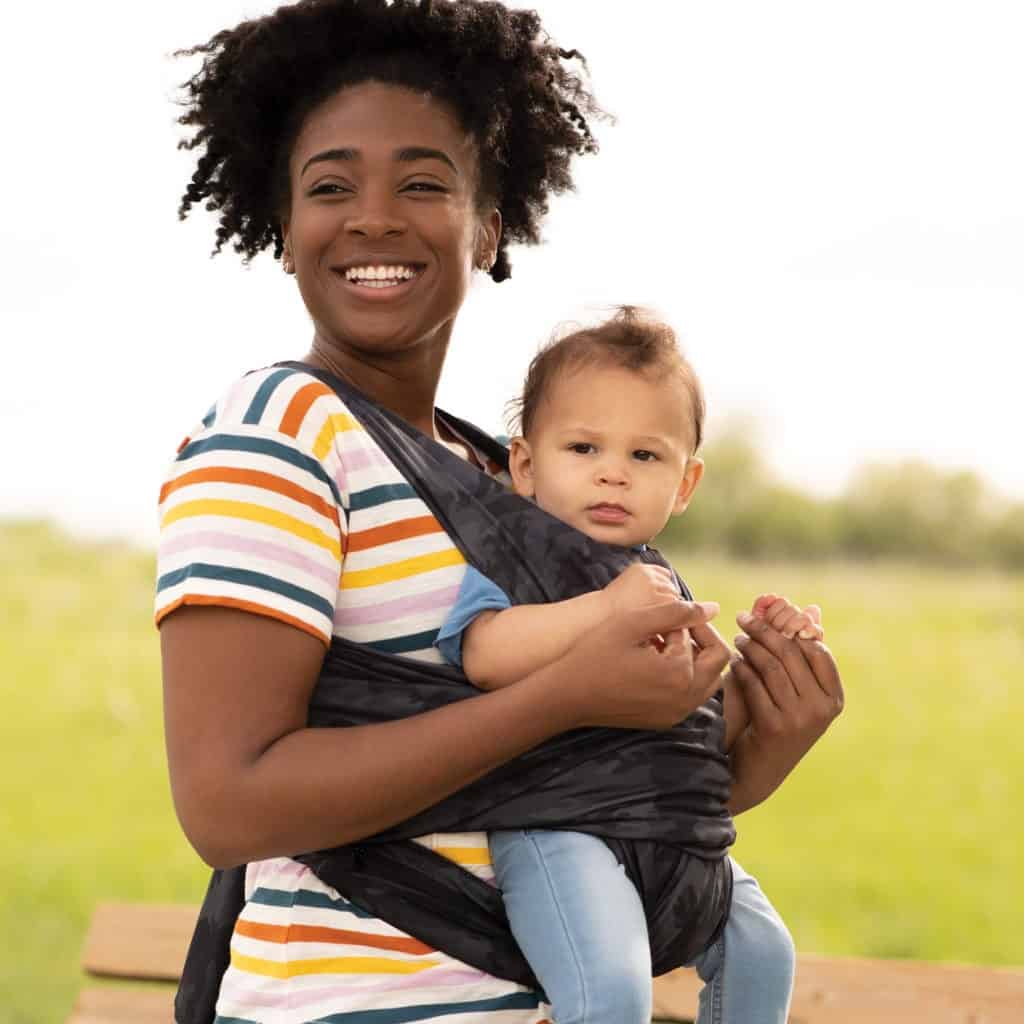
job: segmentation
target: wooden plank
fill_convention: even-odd
[[[1020,1024],[1024,1019],[1024,971],[921,962],[822,957],[800,954],[791,1017],[791,1024],[860,1024],[864,1021],[898,1024]],[[84,968],[91,974],[122,978],[172,980],[178,979],[198,910],[195,906],[107,903],[96,907],[82,958]],[[159,1016],[173,997],[162,991],[103,989],[84,992],[69,1024],[116,1024],[129,1021],[145,1024],[169,1021],[170,1016]],[[695,1015],[700,984],[694,972],[681,969],[654,981],[654,1018],[686,1021]]]
[[[174,989],[170,987],[160,987],[159,989],[149,990],[109,988],[101,989],[87,989],[81,992],[67,1024],[173,1024],[173,1011]]]
[[[897,961],[855,958],[830,958],[803,954],[798,957],[797,976],[790,1018],[791,1024],[861,1024],[866,1021],[882,1024],[1020,1024],[1024,1019],[1024,970],[991,968],[912,961]],[[693,971],[680,969],[654,981],[654,1017],[667,1020],[688,1020],[695,1016],[700,983]]]
[[[152,980],[178,980],[197,915],[197,907],[186,905],[105,903],[97,905],[85,942],[82,958],[82,966],[88,973],[99,976]]]

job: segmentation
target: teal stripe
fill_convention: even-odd
[[[348,913],[358,918],[371,920],[376,919],[375,915],[343,898],[333,898],[326,894],[302,889],[290,891],[258,887],[249,901],[262,905],[284,908],[295,906],[308,908],[333,910]]]
[[[226,1017],[221,1015],[217,1015],[214,1020],[213,1024],[259,1024],[259,1022],[251,1021],[247,1019],[232,1017]]]
[[[276,593],[302,604],[333,621],[334,609],[332,604],[313,592],[266,574],[224,566],[201,563],[191,563],[185,567],[165,574],[158,579],[157,592],[177,585],[191,578],[209,579],[234,583]]]
[[[381,485],[352,493],[350,497],[350,507],[352,511],[361,510],[394,501],[417,497],[412,487],[405,483],[397,484]]]
[[[216,405],[213,405],[203,418],[202,421],[203,426],[208,428],[214,421],[216,414]]]
[[[389,1009],[356,1011],[351,1013],[341,1013],[318,1018],[311,1024],[407,1024],[411,1022],[428,1020],[444,1016],[460,1014],[501,1012],[506,1010],[531,1009],[538,1007],[540,1002],[538,994],[531,992],[517,992],[497,998],[456,1003],[433,1004]]]
[[[310,473],[329,488],[338,506],[342,505],[341,498],[336,486],[319,461],[285,444],[267,439],[227,434],[218,434],[189,443],[178,455],[176,461],[181,462],[193,457],[213,451],[241,451],[273,457]]]
[[[291,369],[279,369],[267,377],[258,389],[247,410],[242,422],[246,424],[258,424],[261,420],[271,396],[281,382],[298,371]]]
[[[391,654],[404,654],[414,651],[429,649],[433,646],[439,631],[435,629],[412,635],[408,635],[376,641],[366,642],[364,646],[383,652]]]

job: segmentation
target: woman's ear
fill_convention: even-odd
[[[688,457],[686,468],[676,496],[672,512],[673,516],[681,514],[687,507],[692,496],[702,477],[704,468],[703,460],[695,456]]]
[[[295,270],[295,264],[291,246],[290,229],[288,222],[282,222],[281,229],[283,246],[281,260],[282,268],[286,274],[294,274]]]
[[[523,497],[532,498],[535,492],[533,477],[532,455],[529,444],[524,438],[518,436],[511,439],[510,444],[509,466],[514,488],[517,494]]]
[[[495,207],[485,216],[481,216],[477,233],[474,262],[474,266],[487,271],[493,266],[496,258],[502,230],[502,218],[499,210]]]

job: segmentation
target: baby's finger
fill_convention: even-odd
[[[752,607],[752,614],[759,617],[764,618],[770,608],[779,600],[779,596],[773,593],[767,593],[759,596],[755,601]]]
[[[770,623],[773,627],[785,637],[790,638],[794,637],[799,628],[798,619],[801,613],[795,608],[788,604],[787,606],[777,613],[771,618]]]
[[[805,606],[803,610],[804,613],[809,616],[814,623],[820,626],[823,624],[821,607],[815,604]]]
[[[824,636],[824,632],[821,626],[808,619],[801,624],[798,632],[793,634],[804,640],[822,640]]]

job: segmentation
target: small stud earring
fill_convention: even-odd
[[[494,263],[494,257],[489,254],[484,254],[481,258],[479,266],[479,269],[486,273],[490,272]]]
[[[293,274],[295,271],[295,267],[291,254],[285,253],[282,258],[282,269],[287,274]]]

